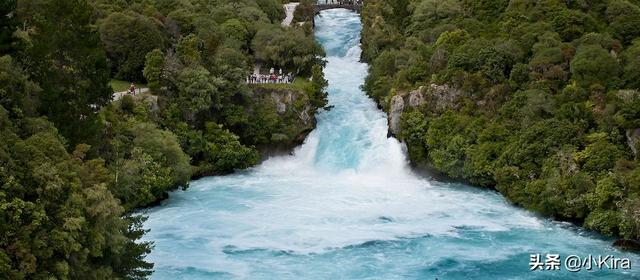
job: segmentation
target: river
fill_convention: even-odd
[[[319,113],[317,127],[293,155],[271,158],[255,168],[227,176],[205,178],[192,182],[188,191],[176,191],[161,206],[149,209],[145,228],[150,229],[144,240],[155,241],[155,249],[146,259],[155,263],[154,279],[552,279],[578,278],[627,279],[640,277],[638,257],[612,249],[611,241],[566,223],[554,222],[510,205],[496,192],[453,183],[440,182],[412,174],[401,144],[393,138],[387,138],[387,117],[359,88],[367,74],[367,65],[359,62],[361,24],[357,14],[346,10],[327,10],[316,18],[316,36],[327,52],[326,77],[329,81],[329,101],[333,109]],[[530,271],[531,254],[541,254],[543,263],[546,254],[560,254],[561,258],[574,254],[581,256],[611,255],[631,258],[632,269],[568,272],[563,265],[560,270]]]

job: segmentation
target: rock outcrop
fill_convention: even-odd
[[[630,148],[636,157],[639,156],[640,140],[640,127],[635,127],[631,126],[631,128],[626,128],[626,133],[627,143]],[[618,98],[624,103],[628,105],[632,104],[636,98],[639,98],[640,94],[637,90],[619,90],[616,94],[617,98]]]
[[[421,87],[417,90],[415,90],[409,93],[409,106],[412,107],[416,108],[422,106],[425,102],[425,97],[423,93],[424,87]]]
[[[273,90],[270,92],[270,96],[273,101],[276,105],[276,109],[278,113],[278,114],[282,114],[286,113],[287,109],[292,105],[296,98],[296,92],[295,92],[291,90]]]
[[[633,152],[635,156],[638,156],[638,148],[640,145],[640,128],[636,128],[632,129],[627,129],[626,131],[627,143]]]
[[[460,105],[460,101],[462,94],[460,90],[450,87],[447,85],[441,85],[431,84],[424,93],[425,97],[425,103],[429,110],[435,113],[443,113],[447,110],[452,109],[459,109]]]
[[[279,124],[275,126],[280,128],[276,131],[272,131],[270,143],[259,145],[259,149],[264,154],[279,154],[286,153],[296,146],[302,143],[306,137],[315,127],[316,123],[315,114],[318,108],[314,106],[305,92],[301,90],[290,88],[283,88],[281,89],[266,87],[255,86],[251,98],[252,102],[250,110],[263,111],[272,111],[277,114]]]
[[[459,105],[459,100],[462,95],[460,91],[447,85],[442,85],[430,84],[428,87],[422,86],[417,89],[406,94],[399,94],[392,97],[388,114],[389,118],[389,132],[393,135],[398,135],[400,131],[400,119],[403,112],[408,109],[413,108],[422,108],[435,113],[443,113],[449,109],[458,109]]]
[[[314,110],[313,106],[307,102],[303,104],[299,109],[295,101],[302,100],[307,100],[306,95],[299,91],[287,89],[288,90],[268,90],[270,91],[269,95],[272,102],[274,102],[277,113],[282,116],[288,113],[294,113],[297,117],[305,126],[313,124],[314,120],[312,116],[314,115],[312,111]],[[258,90],[261,92],[257,94],[262,94],[262,90]]]
[[[389,113],[389,130],[393,135],[397,135],[400,131],[400,119],[405,107],[405,103],[403,97],[400,95],[395,95],[391,100],[390,108]]]

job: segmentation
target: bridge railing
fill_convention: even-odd
[[[317,3],[317,5],[350,5],[352,6],[357,5],[361,5],[363,4],[363,0],[318,0]]]

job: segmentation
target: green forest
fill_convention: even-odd
[[[498,190],[513,203],[556,219],[573,222],[607,235],[633,239],[640,239],[640,172],[638,131],[640,120],[640,0],[585,0],[569,1],[547,0],[405,0],[389,1],[367,0],[363,12],[363,57],[372,67],[363,89],[391,114],[400,113],[396,135],[407,144],[412,163],[455,179]]]
[[[145,231],[141,226],[144,219],[134,211],[166,198],[168,191],[187,187],[192,177],[227,173],[255,165],[261,158],[261,147],[295,144],[301,134],[313,129],[315,111],[326,105],[325,81],[322,72],[324,53],[313,37],[310,22],[286,28],[280,24],[285,14],[280,0],[5,0],[0,3],[0,271],[1,279],[147,279],[154,267],[143,259],[152,250],[152,244],[138,241]],[[267,67],[276,67],[295,74],[297,82],[269,89],[247,84],[245,80],[258,62]],[[113,100],[113,80],[149,85],[148,93]],[[264,97],[277,90],[293,93],[297,98],[282,111],[272,99]],[[302,109],[311,119],[303,126],[297,117]],[[301,14],[296,17],[303,20],[309,16]]]
[[[269,152],[297,146],[315,126],[315,113],[327,105],[324,52],[313,36],[314,1],[303,0],[297,8],[292,26],[282,27],[285,0],[3,0],[0,5],[0,279],[147,279],[154,267],[146,259],[154,244],[142,241],[145,217],[137,210],[160,203],[174,190],[188,189],[190,180],[204,176],[227,174],[256,165]],[[640,240],[640,0],[367,0],[362,10],[362,59],[371,65],[363,88],[398,125],[391,132],[406,144],[413,165],[458,180],[499,191],[512,203],[558,220],[569,221],[612,237]],[[258,65],[292,74],[296,79],[290,84],[247,84]],[[113,95],[131,83],[145,88],[145,93]]]

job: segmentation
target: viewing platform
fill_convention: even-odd
[[[315,12],[317,13],[323,10],[333,9],[340,8],[348,9],[353,11],[360,12],[361,11],[364,0],[318,0],[315,6]]]

